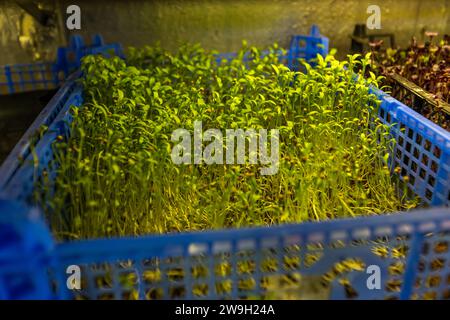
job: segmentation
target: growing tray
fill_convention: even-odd
[[[38,210],[28,207],[35,180],[47,167],[53,156],[52,143],[58,135],[69,135],[70,107],[83,105],[83,90],[76,80],[81,74],[71,76],[39,116],[1,167],[0,172],[0,199],[0,233],[3,237],[0,249],[0,298],[88,298],[92,299],[129,298],[152,299],[290,298],[299,299],[375,299],[446,298],[450,297],[448,280],[450,253],[450,134],[408,107],[378,89],[370,89],[381,101],[379,116],[384,123],[392,125],[391,134],[398,141],[390,157],[391,168],[401,167],[400,177],[409,176],[408,187],[422,198],[424,205],[434,207],[405,213],[260,228],[235,229],[149,236],[78,241],[56,244],[42,219],[38,217]],[[67,271],[70,266],[81,269],[81,290],[69,290],[67,286]],[[34,144],[34,157],[31,151],[30,139],[43,123],[50,128]],[[379,285],[369,285],[369,275],[379,270]],[[331,280],[332,270],[340,264],[348,265]],[[225,274],[216,272],[217,267],[228,266]],[[330,280],[327,286],[318,285],[324,277]],[[360,267],[350,267],[357,260]],[[242,265],[252,266],[243,271]]]

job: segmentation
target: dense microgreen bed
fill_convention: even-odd
[[[431,32],[426,32],[427,39],[424,43],[420,43],[413,38],[409,47],[402,49],[392,49],[380,50],[380,43],[373,43],[372,46],[374,52],[372,68],[380,75],[386,76],[385,84],[392,87],[392,92],[393,96],[402,100],[400,86],[390,79],[389,75],[393,74],[397,74],[414,83],[426,91],[434,95],[434,97],[450,104],[450,35],[444,35],[441,40],[437,40],[437,33]],[[417,111],[449,131],[450,131],[450,116],[448,112],[437,108],[423,108],[415,111]],[[413,107],[412,100],[404,101],[403,102]]]
[[[215,57],[198,46],[185,45],[175,55],[157,47],[131,50],[128,60],[90,56],[84,59],[82,68],[85,103],[81,108],[72,108],[74,117],[68,142],[62,137],[55,144],[57,177],[55,182],[41,181],[37,196],[46,210],[53,229],[58,237],[72,239],[262,225],[330,219],[384,213],[411,208],[418,203],[414,200],[407,200],[391,176],[386,164],[388,148],[394,143],[388,137],[387,128],[379,122],[376,114],[379,102],[368,91],[368,84],[377,85],[377,78],[355,80],[352,71],[359,63],[361,75],[365,73],[369,58],[360,60],[357,56],[349,56],[347,61],[339,62],[332,56],[318,57],[316,68],[305,63],[306,73],[291,71],[278,61],[276,45],[270,49],[272,53],[262,58],[259,49],[244,46],[231,62],[216,63]],[[177,165],[172,162],[171,151],[175,143],[171,141],[171,133],[180,127],[192,131],[195,120],[202,120],[204,129],[278,129],[280,133],[280,160],[278,173],[271,175],[260,175],[260,165],[197,164]],[[246,52],[251,59],[247,62],[242,61]]]

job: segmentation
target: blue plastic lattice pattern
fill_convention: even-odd
[[[85,241],[63,244],[57,247],[58,262],[53,269],[58,295],[65,298],[118,299],[219,299],[253,298],[266,299],[368,299],[449,298],[450,291],[448,258],[450,253],[449,243],[450,219],[448,209],[432,209],[403,214],[290,225],[261,228],[189,233],[148,237]],[[68,265],[78,265],[81,269],[81,290],[77,292],[67,290],[64,271]],[[379,269],[380,280],[378,289],[370,290],[367,285],[369,265]]]
[[[65,77],[63,73],[58,70],[57,66],[53,63],[37,63],[33,64],[21,64],[8,66],[0,66],[0,95],[18,92],[51,89],[57,87]]]
[[[379,111],[380,118],[385,124],[393,125],[391,132],[396,141],[395,148],[390,160],[393,168],[397,167],[400,168],[400,177],[404,181],[407,176],[407,183],[410,189],[422,199],[426,203],[430,205],[441,205],[450,204],[450,133],[440,127],[422,116],[400,102],[377,89],[371,88],[372,92],[381,100],[381,105]]]

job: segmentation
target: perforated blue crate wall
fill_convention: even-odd
[[[80,35],[72,35],[70,39],[69,47],[62,47],[58,49],[58,57],[56,63],[59,69],[64,71],[67,75],[80,68],[83,57],[94,54],[100,54],[108,57],[114,55],[121,58],[125,58],[122,46],[118,43],[106,44],[102,36],[97,34],[92,37],[91,45],[86,45],[83,39]]]
[[[371,89],[378,97],[382,101],[379,112],[380,119],[385,123],[393,126],[391,132],[396,141],[395,148],[390,160],[393,169],[400,168],[400,177],[404,181],[407,176],[407,184],[412,191],[419,196],[426,203],[432,205],[450,205],[450,133],[440,127],[398,101],[379,90],[375,89]]]
[[[60,266],[55,269],[58,294],[65,298],[90,299],[310,299],[378,299],[439,298],[449,298],[449,245],[450,215],[447,209],[433,209],[402,214],[272,227],[209,232],[200,232],[148,237],[85,241],[62,244],[57,249]],[[81,291],[71,291],[66,289],[64,271],[69,264],[81,266]],[[370,289],[367,284],[370,275],[367,271],[369,266],[380,269],[380,288]],[[434,232],[446,232],[433,238],[427,235]],[[427,280],[428,275],[433,275],[442,280]],[[427,245],[428,252],[423,251]]]
[[[53,297],[48,270],[50,263],[50,254],[53,248],[53,241],[49,231],[43,220],[39,215],[39,211],[32,208],[28,208],[23,204],[17,202],[7,201],[0,199],[0,299],[48,299]]]
[[[418,258],[417,267],[417,272],[412,280],[414,284],[411,290],[411,298],[416,299],[450,299],[450,248],[450,233],[444,233],[440,232],[436,234],[429,234],[424,237],[421,252]]]
[[[0,95],[5,94],[11,94],[19,92],[48,89],[52,89],[58,86],[65,77],[63,73],[58,71],[54,63],[36,63],[34,64],[27,64],[9,65],[0,67]]]

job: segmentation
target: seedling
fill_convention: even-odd
[[[391,79],[390,75],[399,75],[414,83],[424,90],[434,95],[434,99],[450,103],[450,55],[449,36],[445,34],[442,40],[438,41],[435,38],[439,35],[435,32],[426,32],[427,40],[424,44],[419,44],[414,37],[409,47],[403,50],[391,49],[382,51],[376,42],[371,45],[374,57],[372,67],[377,74],[387,76],[384,85],[392,86],[392,95],[439,125],[445,129],[450,130],[450,115],[449,111],[439,107],[435,108],[425,107],[416,107],[414,102],[409,95],[403,94],[403,89],[396,82]]]
[[[91,55],[82,61],[85,102],[81,108],[74,108],[69,141],[57,141],[54,146],[56,157],[54,164],[58,176],[53,183],[42,181],[36,196],[45,209],[56,235],[60,238],[77,239],[277,224],[378,214],[411,208],[418,203],[398,193],[397,182],[392,179],[385,161],[392,142],[388,135],[388,128],[379,122],[375,122],[379,101],[368,92],[368,85],[379,85],[376,77],[362,78],[369,64],[370,57],[349,56],[347,61],[338,61],[332,56],[318,57],[315,68],[305,62],[306,73],[291,71],[278,60],[278,47],[272,47],[269,54],[262,58],[260,49],[244,46],[232,61],[216,62],[214,55],[197,45],[185,45],[175,55],[156,46],[131,50],[128,61]],[[204,129],[279,129],[279,168],[275,175],[263,175],[248,161],[233,164],[201,163],[175,164],[171,157],[174,146],[171,136],[176,129],[183,128],[193,135],[196,121],[201,121]],[[352,71],[358,66],[362,70],[356,80]]]

